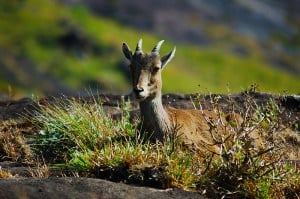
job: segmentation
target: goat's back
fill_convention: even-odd
[[[165,107],[170,117],[173,127],[173,131],[176,132],[180,139],[184,144],[191,145],[201,149],[202,148],[209,149],[217,153],[219,149],[218,145],[219,146],[222,141],[222,137],[230,136],[233,130],[233,127],[237,127],[237,125],[241,125],[242,121],[242,117],[238,114],[233,113],[229,114],[217,113],[213,111],[205,110],[201,111],[192,109],[176,109],[172,107]]]

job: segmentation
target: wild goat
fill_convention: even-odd
[[[132,52],[127,44],[123,42],[122,50],[125,56],[130,62],[129,66],[131,71],[133,91],[137,100],[139,101],[142,122],[141,124],[142,132],[146,132],[152,135],[152,138],[162,141],[171,133],[175,133],[182,142],[188,145],[196,146],[197,148],[207,146],[214,151],[218,151],[216,137],[221,137],[217,135],[229,125],[228,120],[231,118],[237,120],[242,118],[238,115],[228,115],[223,118],[224,120],[221,121],[223,125],[219,125],[215,128],[211,121],[220,121],[220,117],[218,114],[211,111],[190,110],[176,109],[168,106],[164,108],[162,102],[162,79],[161,75],[162,71],[175,55],[176,47],[166,55],[161,57],[159,51],[164,41],[165,40],[159,41],[150,53],[143,53],[142,48],[142,39],[140,39],[137,45],[134,53]]]

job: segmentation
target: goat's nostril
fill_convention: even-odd
[[[144,91],[144,89],[142,88],[134,88],[134,92],[137,94],[138,94]]]

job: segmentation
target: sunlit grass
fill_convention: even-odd
[[[278,125],[277,113],[279,108],[272,100],[266,107],[258,108],[254,115],[245,114],[248,120],[243,123],[241,128],[235,127],[234,135],[230,137],[231,146],[221,143],[223,149],[220,156],[214,155],[208,151],[204,153],[196,150],[191,150],[184,146],[173,136],[163,142],[151,142],[140,136],[137,121],[131,122],[126,103],[121,104],[122,116],[120,120],[114,120],[105,114],[100,101],[96,99],[89,101],[70,99],[59,99],[53,104],[45,104],[40,107],[40,111],[35,114],[34,123],[39,131],[35,139],[33,146],[35,153],[45,158],[52,163],[59,163],[72,170],[81,173],[85,176],[95,177],[161,188],[176,187],[200,192],[212,198],[226,196],[270,198],[280,198],[290,194],[295,194],[299,188],[299,172],[292,166],[280,163],[281,151],[270,142],[263,148],[258,150],[250,145],[248,139],[249,129],[253,128],[261,132],[266,140]]]
[[[66,103],[55,106],[51,105],[43,107],[44,111],[36,117],[35,122],[39,127],[40,130],[36,138],[35,152],[50,160],[58,162],[65,161],[69,167],[78,169],[80,171],[87,171],[99,177],[115,180],[119,172],[125,173],[121,180],[144,183],[148,181],[158,181],[162,187],[174,186],[188,189],[196,187],[196,183],[200,173],[200,164],[199,159],[194,157],[189,152],[185,150],[178,144],[176,148],[171,146],[176,143],[151,143],[138,136],[136,126],[130,122],[128,112],[125,111],[121,121],[115,121],[104,114],[101,104],[81,103],[71,100]],[[154,172],[151,174],[142,174],[145,169]],[[190,171],[191,167],[196,171]],[[108,170],[110,174],[104,174]]]

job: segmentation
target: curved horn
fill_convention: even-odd
[[[142,39],[140,39],[137,44],[136,48],[135,53],[139,52],[142,53]]]
[[[164,41],[165,40],[161,40],[161,42],[160,40],[154,48],[153,48],[152,52],[158,54],[159,54],[159,51]]]

